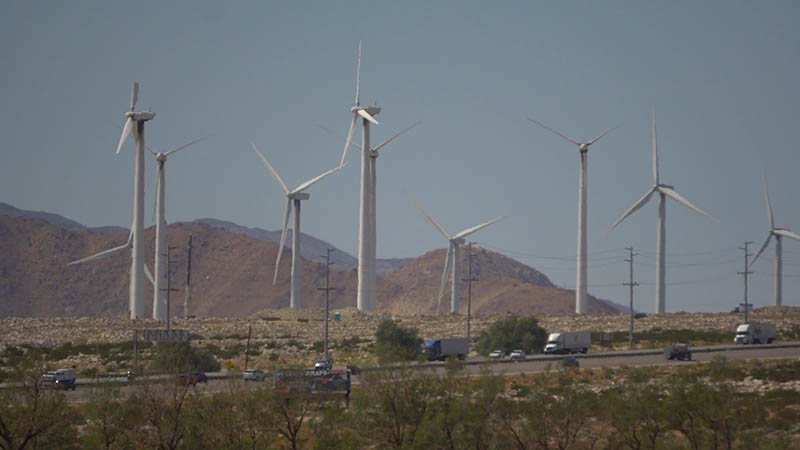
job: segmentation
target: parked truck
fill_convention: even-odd
[[[469,351],[469,341],[465,338],[445,338],[441,339],[429,339],[424,342],[423,352],[429,361],[437,360],[442,361],[446,360],[449,356],[454,355],[461,359],[465,358]]]
[[[548,338],[548,341],[543,352],[550,354],[567,353],[587,353],[591,343],[591,335],[589,331],[579,331],[577,332],[571,332],[551,333]]]
[[[748,323],[738,325],[734,339],[734,344],[770,344],[776,339],[776,328],[775,324],[761,323]]]

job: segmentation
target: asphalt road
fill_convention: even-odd
[[[692,361],[666,361],[661,350],[628,351],[620,352],[604,352],[574,355],[579,362],[581,369],[595,369],[605,367],[671,365],[690,365],[710,362],[715,356],[721,355],[730,360],[765,359],[783,359],[800,358],[800,342],[786,342],[769,345],[745,346],[721,346],[692,348]],[[509,376],[542,372],[548,369],[557,371],[561,366],[561,362],[566,356],[547,356],[537,355],[522,361],[476,359],[467,361],[466,369],[470,375],[477,376],[487,369],[493,373]],[[211,393],[222,392],[242,383],[253,387],[262,385],[256,382],[245,383],[240,377],[228,378],[222,373],[208,374],[210,381],[187,388],[202,393]],[[130,383],[124,378],[102,379],[103,382],[121,386],[122,393],[126,395],[142,388],[137,383],[172,383],[172,377],[158,376]],[[91,396],[94,380],[79,379],[77,389],[65,392],[70,402],[82,402],[88,400]],[[444,371],[444,363],[430,363],[422,366],[434,368],[438,372]],[[353,376],[353,384],[359,384],[359,376]]]

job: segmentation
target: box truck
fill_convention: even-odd
[[[770,344],[776,339],[776,327],[774,324],[760,323],[749,323],[738,325],[734,339],[734,344]]]
[[[591,343],[591,335],[589,331],[580,331],[576,332],[571,332],[551,333],[548,338],[544,351],[546,353],[587,353]]]
[[[469,343],[466,338],[445,338],[441,339],[429,339],[424,342],[423,352],[429,361],[437,360],[442,361],[446,360],[449,356],[454,355],[461,359],[465,358],[469,351]]]

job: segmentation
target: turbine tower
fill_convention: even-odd
[[[587,197],[588,193],[587,180],[587,163],[589,147],[594,143],[621,125],[615,127],[604,132],[592,140],[585,142],[581,142],[571,138],[553,129],[534,119],[529,118],[530,121],[561,137],[574,145],[578,146],[580,157],[579,194],[578,225],[577,266],[576,294],[575,311],[578,314],[583,314],[587,312],[588,291],[587,290]]]
[[[118,155],[129,134],[133,131],[136,146],[135,161],[133,222],[127,244],[70,263],[70,265],[101,259],[131,248],[132,256],[129,297],[129,307],[131,319],[143,318],[147,315],[144,300],[144,279],[145,273],[143,240],[144,226],[144,158],[145,136],[145,122],[151,120],[156,116],[154,112],[135,112],[139,87],[138,82],[134,82],[132,88],[130,111],[125,114],[126,119],[116,152]]]
[[[762,176],[764,187],[764,194],[770,228],[763,244],[749,265],[751,267],[769,244],[772,237],[775,237],[775,248],[776,252],[775,267],[774,294],[774,306],[782,306],[782,237],[788,237],[796,240],[800,240],[800,235],[783,228],[776,228],[774,222],[772,210],[768,194],[767,184],[765,175],[762,172]]]
[[[505,218],[506,217],[500,217],[479,225],[464,230],[451,237],[444,228],[418,204],[416,204],[417,208],[421,211],[434,226],[449,242],[449,246],[445,262],[439,293],[437,300],[436,314],[439,315],[441,300],[443,295],[448,273],[448,269],[452,266],[451,279],[451,314],[457,313],[459,309],[458,279],[459,246],[465,242],[464,238],[469,235]]]
[[[327,171],[316,177],[304,182],[293,190],[289,190],[287,186],[275,170],[255,145],[251,143],[253,149],[273,176],[278,182],[287,196],[287,203],[284,222],[275,267],[273,285],[276,283],[279,265],[284,246],[290,217],[293,209],[294,217],[291,269],[290,308],[300,308],[302,304],[300,291],[301,279],[298,264],[300,256],[300,219],[301,201],[310,199],[310,194],[302,192],[327,176],[341,169],[341,165]]]
[[[169,155],[196,143],[203,139],[199,139],[165,152],[155,152],[148,147],[147,150],[155,156],[157,162],[156,211],[155,254],[155,275],[154,279],[153,314],[154,319],[162,320],[166,318],[167,311],[166,298],[166,293],[168,273],[169,269],[166,260],[166,242],[165,233],[166,229],[165,210],[165,164]]]
[[[667,185],[660,182],[658,165],[655,110],[654,109],[652,125],[653,159],[653,168],[654,184],[652,188],[626,212],[622,216],[609,230],[609,232],[649,201],[654,192],[659,194],[659,218],[657,232],[657,259],[658,257],[656,280],[657,289],[655,311],[660,314],[665,312],[666,291],[665,280],[666,255],[665,251],[666,231],[666,197],[668,196],[691,209],[707,217],[712,218],[709,214],[700,209],[674,190],[674,186]]]
[[[360,192],[358,272],[357,304],[358,310],[371,311],[376,311],[376,267],[375,256],[376,238],[371,219],[373,215],[372,208],[373,202],[371,193],[370,132],[370,124],[380,124],[374,117],[382,110],[376,107],[360,107],[360,76],[361,54],[361,41],[359,41],[357,67],[355,103],[351,110],[353,115],[339,168],[344,165],[347,151],[350,144],[355,126],[360,115],[362,119],[362,137],[361,152],[362,156]]]

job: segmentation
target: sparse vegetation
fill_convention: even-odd
[[[423,341],[419,336],[418,329],[398,325],[394,320],[386,319],[381,321],[375,333],[375,350],[380,361],[406,361],[415,360],[421,357],[421,346]]]
[[[533,316],[523,317],[512,316],[507,318],[497,320],[486,330],[479,335],[476,348],[478,353],[485,356],[495,349],[500,349],[508,353],[516,349],[521,349],[528,353],[541,352],[546,342],[547,334],[544,328],[540,326],[537,319]]]

